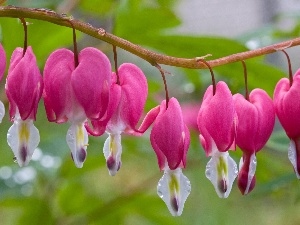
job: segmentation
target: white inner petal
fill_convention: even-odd
[[[248,181],[247,186],[245,192],[246,195],[249,191],[249,187],[250,189],[251,182],[255,174],[257,165],[257,162],[255,154],[252,154],[250,160],[249,170],[248,177]]]
[[[38,145],[40,140],[39,132],[37,128],[33,125],[33,120],[29,120],[23,121],[20,119],[15,119],[14,123],[9,129],[7,135],[7,140],[8,144],[11,148],[16,158],[19,165],[20,166],[26,166],[29,162],[31,158],[34,151]]]
[[[0,103],[0,123],[1,123],[3,118],[5,114],[5,108],[3,103],[2,102],[1,100]]]
[[[288,157],[293,166],[295,173],[298,179],[300,179],[300,176],[297,169],[297,156],[295,142],[292,140],[290,140],[290,144],[288,150]]]
[[[191,186],[190,182],[187,177],[183,175],[182,171],[179,167],[175,170],[171,170],[168,168],[166,168],[163,177],[159,180],[157,188],[157,192],[160,198],[164,201],[168,208],[170,212],[173,216],[180,216],[182,213],[184,206],[185,202],[191,191]]]
[[[67,133],[66,138],[67,143],[71,151],[72,156],[75,164],[77,168],[82,168],[84,162],[86,158],[86,151],[88,144],[88,134],[83,124],[84,123],[72,123]]]
[[[104,144],[103,151],[106,161],[110,176],[114,176],[120,168],[121,164],[122,145],[121,144],[121,134],[109,134],[109,135]]]
[[[205,173],[207,178],[211,181],[216,191],[216,192],[220,198],[227,198],[229,195],[231,191],[232,187],[232,185],[238,173],[237,166],[237,165],[234,160],[230,157],[228,152],[214,152],[214,153],[211,158],[207,164]]]

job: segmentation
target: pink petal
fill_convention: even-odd
[[[160,111],[161,106],[157,106],[153,108],[148,112],[139,128],[134,130],[134,132],[133,134],[138,136],[144,133],[152,124],[154,122]]]
[[[133,64],[125,63],[120,66],[118,71],[119,73],[120,85],[122,88],[122,96],[120,102],[120,117],[129,128],[133,129],[138,122],[143,112],[148,93],[148,89],[147,82],[146,78],[143,72],[138,67]]]
[[[185,168],[186,166],[186,160],[187,154],[190,144],[190,133],[188,128],[185,124],[183,136],[184,145],[183,156],[182,164],[183,165],[179,166]]]
[[[186,154],[187,149],[184,149],[189,146],[189,134],[186,130],[185,124],[183,123],[182,112],[180,106],[178,102],[174,97],[169,100],[168,108],[166,110],[166,103],[164,100],[162,103],[160,112],[157,117],[153,127],[151,133],[150,137],[151,143],[157,155],[159,166],[162,170],[164,167],[164,157],[167,159],[168,165],[171,170],[176,169],[182,162],[185,166],[185,161],[184,157]]]
[[[52,53],[48,58],[45,65],[44,72],[44,80],[45,86],[43,95],[44,99],[45,107],[47,115],[49,121],[58,122],[58,123],[65,122],[67,119],[66,115],[70,112],[72,106],[73,96],[72,98],[71,79],[71,75],[74,68],[74,58],[73,52],[67,49],[58,49]]]
[[[89,133],[94,136],[101,136],[105,131],[108,123],[114,113],[117,109],[121,96],[121,88],[120,86],[116,84],[112,84],[110,90],[110,95],[109,102],[106,114],[105,115],[101,120],[93,120],[91,121],[92,127],[87,123],[85,125],[86,128]]]
[[[282,78],[277,84],[275,88],[274,95],[274,104],[275,110],[279,120],[285,131],[290,139],[293,139],[300,136],[300,106],[300,70],[298,70],[294,76],[292,85],[290,88],[289,80],[286,78]]]
[[[35,119],[38,103],[40,99],[43,88],[43,83],[41,75],[38,67],[36,61],[36,59],[31,47],[29,46],[26,51],[25,55],[23,56],[23,48],[18,48],[13,52],[12,57],[10,62],[10,66],[7,78],[6,85],[6,93],[10,102],[10,117],[13,118],[16,112],[16,106],[23,121],[28,118]]]
[[[73,89],[77,99],[83,108],[85,112],[87,117],[91,119],[98,119],[102,117],[105,113],[107,109],[109,100],[109,88],[111,84],[111,65],[109,60],[106,55],[96,48],[89,47],[82,50],[79,54],[79,64],[73,72],[71,79]]]
[[[157,143],[156,142],[156,138],[154,135],[153,136],[151,131],[150,140],[151,144],[153,149],[154,149],[155,152],[157,157],[158,163],[160,170],[163,170],[165,168],[166,162],[166,158],[164,154]]]
[[[243,152],[247,152],[248,154],[252,154],[262,149],[268,140],[273,130],[274,125],[275,121],[275,111],[273,106],[273,102],[266,92],[260,89],[254,89],[250,94],[248,102],[241,94],[237,94],[233,96],[234,101],[239,123],[237,129],[237,134],[236,141],[237,145],[241,148]]]
[[[228,87],[225,82],[219,81],[216,87],[216,92],[214,96],[213,94],[212,85],[206,90],[201,107],[200,108],[197,120],[198,126],[201,136],[201,142],[205,151],[207,155],[210,155],[212,150],[212,141],[214,141],[219,151],[223,152],[228,150],[232,145],[234,141],[235,133],[235,113],[233,101],[231,93]]]

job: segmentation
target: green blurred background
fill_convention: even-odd
[[[198,132],[191,128],[192,142],[188,153],[187,166],[183,173],[191,180],[192,191],[185,204],[185,208],[181,217],[172,217],[164,203],[157,195],[156,190],[157,183],[162,175],[158,167],[156,158],[149,141],[149,132],[142,137],[123,136],[123,144],[122,167],[115,177],[110,177],[107,171],[102,149],[106,135],[100,138],[90,137],[87,159],[82,169],[78,169],[74,166],[65,140],[68,124],[54,124],[47,121],[42,100],[35,125],[40,131],[41,141],[28,167],[20,168],[13,161],[13,155],[6,142],[6,133],[11,124],[6,114],[0,128],[0,216],[0,224],[62,224],[120,224],[124,225],[139,224],[272,224],[299,224],[300,216],[300,184],[295,175],[287,156],[287,150],[289,141],[278,123],[265,149],[258,153],[257,182],[255,189],[247,196],[242,196],[235,184],[227,200],[218,198],[213,187],[205,175],[205,166],[208,161],[198,141]],[[157,52],[179,57],[193,57],[212,54],[212,59],[247,50],[246,44],[254,40],[261,44],[268,36],[268,44],[299,36],[300,20],[297,14],[279,14],[271,24],[259,27],[251,32],[231,39],[219,36],[189,35],[174,30],[181,22],[175,10],[179,1],[165,0],[131,0],[117,1],[111,0],[79,1],[48,1],[44,0],[18,1],[11,0],[6,3],[18,6],[49,8],[75,17],[135,43]],[[47,57],[53,50],[63,47],[72,48],[72,33],[71,29],[40,21],[28,19],[29,45],[33,46],[41,71]],[[210,82],[210,76],[207,70],[192,70],[161,66],[174,75],[167,78],[171,96],[178,98],[183,105],[192,103],[198,109],[203,93]],[[287,76],[287,67],[284,60],[283,69],[273,58],[277,53],[272,56],[255,58],[247,61],[250,90],[260,86],[272,96],[275,85],[281,77]],[[118,48],[119,63],[132,62],[141,67],[148,79],[149,93],[145,112],[159,103],[164,94],[162,81],[158,70],[139,58]],[[23,43],[23,28],[17,19],[7,18],[0,18],[0,37],[7,54],[8,63],[12,51]],[[237,63],[214,68],[218,80],[225,80],[233,93],[244,92],[242,64]],[[112,46],[77,31],[79,48],[94,46],[106,53],[112,61]],[[294,22],[292,28],[282,31],[277,25],[286,15]],[[8,108],[3,79],[1,83],[1,98]],[[241,150],[230,153],[238,164],[241,155]]]

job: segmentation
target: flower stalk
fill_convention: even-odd
[[[209,63],[203,59],[198,59],[198,61],[206,65],[207,67],[210,71],[212,80],[213,90],[213,95],[215,95],[216,91],[216,83],[214,73]]]
[[[288,63],[289,74],[289,78],[290,86],[292,86],[293,82],[293,77],[291,63],[290,58],[288,54],[285,50],[281,50],[285,55],[287,59]]]
[[[28,44],[26,43],[28,42],[27,39],[28,41],[27,35],[28,37],[27,32],[27,24],[24,18],[19,18],[23,26],[24,30],[24,41],[23,54],[23,58],[25,54],[27,49]]]
[[[168,108],[169,98],[167,84],[165,74],[165,72],[158,64],[154,66],[159,70],[159,71],[161,74],[163,80],[165,92],[166,105],[166,109]]]
[[[113,44],[113,48],[114,60],[115,72],[117,79],[116,84],[120,85],[118,84],[120,84],[120,80],[118,71],[118,67],[117,54],[116,46],[114,45]]]
[[[247,70],[246,65],[244,60],[240,61],[242,62],[244,74],[245,88],[245,99],[249,101],[249,94],[248,87],[247,74]]]

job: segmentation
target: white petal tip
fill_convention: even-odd
[[[214,187],[217,194],[220,198],[227,198],[229,195],[231,191],[233,183],[238,173],[237,166],[234,160],[229,156],[228,152],[223,152],[225,153],[219,153],[215,155],[212,156],[212,157],[207,164],[205,173],[207,178],[210,180]]]
[[[73,123],[70,127],[67,133],[66,140],[69,147],[71,151],[71,156],[77,168],[82,168],[85,161],[86,160],[87,152],[86,150],[88,145],[88,135],[83,123],[77,123],[79,124]]]
[[[117,161],[113,156],[109,156],[106,162],[107,167],[110,175],[113,176],[115,176],[117,172],[118,172],[121,167],[121,163],[122,165],[121,161]]]
[[[34,151],[38,145],[40,140],[39,132],[37,128],[33,125],[32,120],[25,121],[19,120],[15,120],[13,125],[9,128],[7,135],[7,140],[8,144],[12,150],[15,157],[14,157],[19,166],[22,167],[27,166],[30,161]]]
[[[119,134],[109,134],[109,136],[106,140],[104,144],[103,151],[106,161],[106,163],[109,173],[111,176],[115,176],[116,174],[120,169],[122,164],[121,159],[122,150],[121,139],[121,135]]]
[[[71,153],[71,156],[74,162],[76,167],[78,168],[82,168],[84,163],[86,159],[87,153],[85,149],[83,148],[76,150]]]
[[[0,100],[0,122],[1,124],[5,114],[5,109],[4,105]]]
[[[298,171],[297,164],[297,155],[295,142],[292,139],[290,142],[290,145],[288,149],[288,157],[293,166],[297,179],[300,179],[300,175]]]
[[[191,186],[190,182],[187,177],[183,175],[181,169],[172,170],[166,169],[163,176],[158,183],[157,190],[157,192],[160,198],[164,201],[168,208],[170,212],[173,216],[179,216],[182,214],[185,202],[191,190]]]

